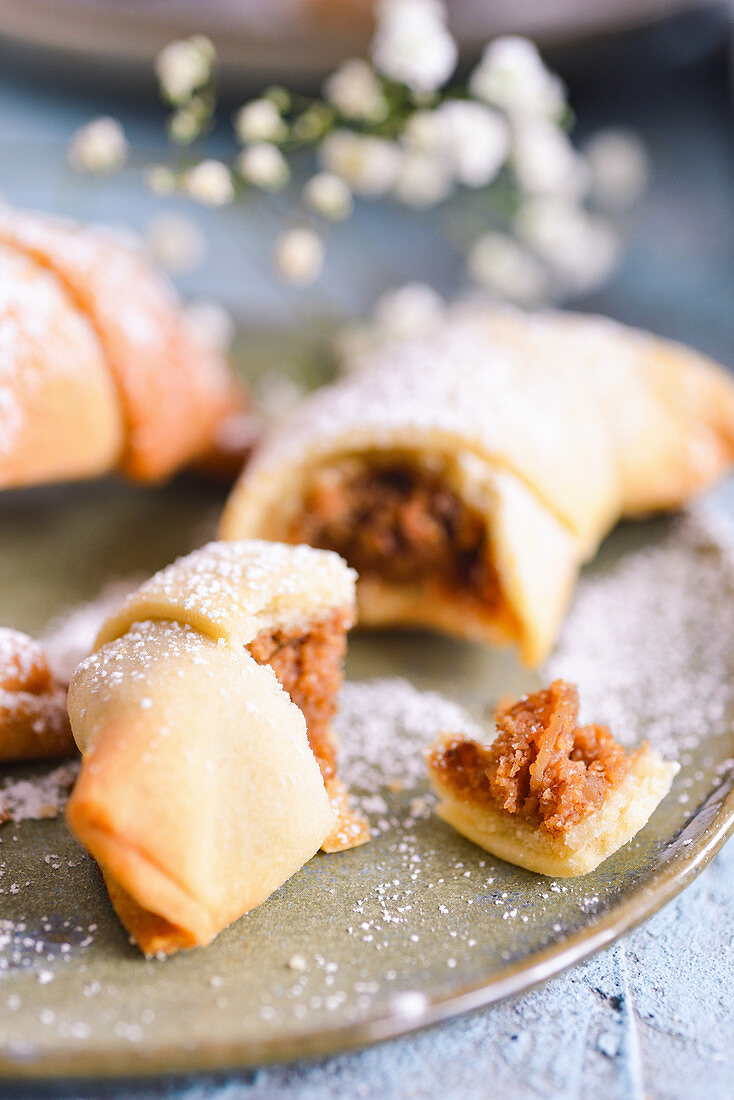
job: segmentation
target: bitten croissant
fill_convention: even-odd
[[[338,551],[358,572],[359,621],[369,625],[420,625],[468,638],[517,644],[526,663],[540,663],[553,644],[581,564],[593,556],[603,536],[619,518],[677,507],[726,472],[734,459],[734,387],[723,371],[695,352],[604,319],[556,312],[536,315],[473,306],[455,309],[440,329],[423,338],[394,342],[365,354],[345,380],[312,396],[264,443],[231,495],[220,526],[223,538],[257,537],[312,544]]]
[[[172,564],[145,583],[102,628],[94,653],[79,666],[71,680],[68,703],[73,734],[82,753],[81,773],[67,809],[69,825],[99,864],[120,919],[146,955],[209,943],[225,926],[262,902],[321,847],[347,847],[366,839],[361,821],[349,815],[344,791],[335,778],[335,748],[329,726],[339,685],[345,632],[353,617],[354,575],[334,553],[248,541],[210,545]]]
[[[223,356],[203,343],[186,318],[171,287],[130,241],[111,231],[0,207],[0,340],[3,350],[0,372],[0,489],[104,474],[116,467],[137,480],[159,480],[210,448],[223,421],[241,400]]]

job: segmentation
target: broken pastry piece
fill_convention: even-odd
[[[723,371],[697,353],[604,319],[557,313],[535,315],[473,306],[453,309],[441,327],[422,338],[391,342],[365,355],[346,378],[310,397],[261,445],[230,498],[220,526],[223,538],[257,537],[310,544],[338,551],[358,572],[359,623],[378,626],[417,625],[487,642],[516,644],[527,663],[538,664],[553,645],[581,564],[593,556],[603,536],[619,518],[679,506],[728,470],[734,458],[734,387]]]
[[[321,847],[334,851],[367,840],[367,825],[351,813],[336,773],[336,752],[330,723],[340,682],[346,630],[354,615],[354,575],[337,555],[308,548],[249,541],[211,544],[163,569],[132,594],[101,630],[94,654],[75,671],[68,696],[73,733],[82,752],[82,770],[67,810],[69,825],[99,864],[119,917],[146,955],[209,943],[223,927],[261,903]]]
[[[550,877],[569,877],[588,873],[629,840],[643,827],[670,787],[679,764],[665,761],[646,743],[628,755],[605,726],[578,726],[578,695],[575,687],[558,679],[548,687],[501,709],[496,716],[497,736],[490,745],[445,733],[427,754],[430,782],[441,800],[436,812],[456,830],[497,857]]]
[[[26,634],[7,628],[0,628],[0,763],[26,761],[66,755],[75,749],[66,708],[66,688],[51,674],[42,645]]]

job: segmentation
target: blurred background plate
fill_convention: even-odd
[[[216,45],[226,79],[239,84],[275,77],[297,79],[323,76],[342,58],[363,54],[371,32],[371,3],[367,0],[206,0],[15,0],[0,0],[0,37],[25,49],[37,65],[45,52],[47,64],[106,72],[110,78],[126,70],[132,82],[136,76],[148,84],[152,58],[170,40],[196,32],[207,34]],[[450,24],[462,48],[471,56],[491,37],[509,32],[529,35],[544,45],[568,44],[589,37],[651,23],[663,17],[700,6],[701,0],[513,0],[449,0]]]

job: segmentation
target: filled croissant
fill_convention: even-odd
[[[246,542],[211,544],[166,568],[145,583],[102,628],[93,655],[80,664],[70,683],[68,706],[74,736],[82,754],[81,773],[66,812],[70,826],[101,867],[113,904],[126,928],[147,955],[207,943],[228,924],[262,902],[320,848],[346,848],[367,839],[365,824],[350,814],[344,790],[337,779],[335,746],[329,725],[340,680],[345,634],[354,612],[354,575],[337,555],[302,547]]]
[[[187,320],[171,287],[130,241],[113,232],[0,206],[0,341],[3,351],[0,373],[0,488],[99,475],[118,468],[135,479],[159,480],[211,447],[224,420],[240,400],[232,376],[222,356],[202,341]]]
[[[526,663],[540,663],[554,642],[581,563],[593,556],[602,537],[620,517],[677,507],[725,472],[734,460],[734,387],[723,371],[695,352],[603,319],[562,313],[532,314],[476,307],[457,308],[441,329],[424,338],[394,342],[368,353],[345,380],[310,397],[263,445],[231,494],[221,524],[222,538],[256,537],[310,544],[338,551],[358,572],[359,621],[369,625],[420,625],[468,638],[517,644]]]

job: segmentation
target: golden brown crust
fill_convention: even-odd
[[[61,284],[72,305],[90,324],[115,386],[125,428],[121,468],[132,478],[147,480],[162,479],[189,460],[205,451],[211,444],[224,417],[239,405],[239,396],[223,356],[203,342],[185,319],[179,302],[166,280],[152,268],[140,250],[109,231],[6,208],[0,210],[0,243],[51,273]],[[54,355],[53,339],[46,340],[46,355]],[[77,436],[71,435],[65,444],[72,452]],[[65,476],[64,464],[59,462],[59,477]]]
[[[29,636],[10,629],[0,628],[0,762],[42,759],[74,753],[75,748],[66,708],[66,688],[52,677],[42,646]]]

